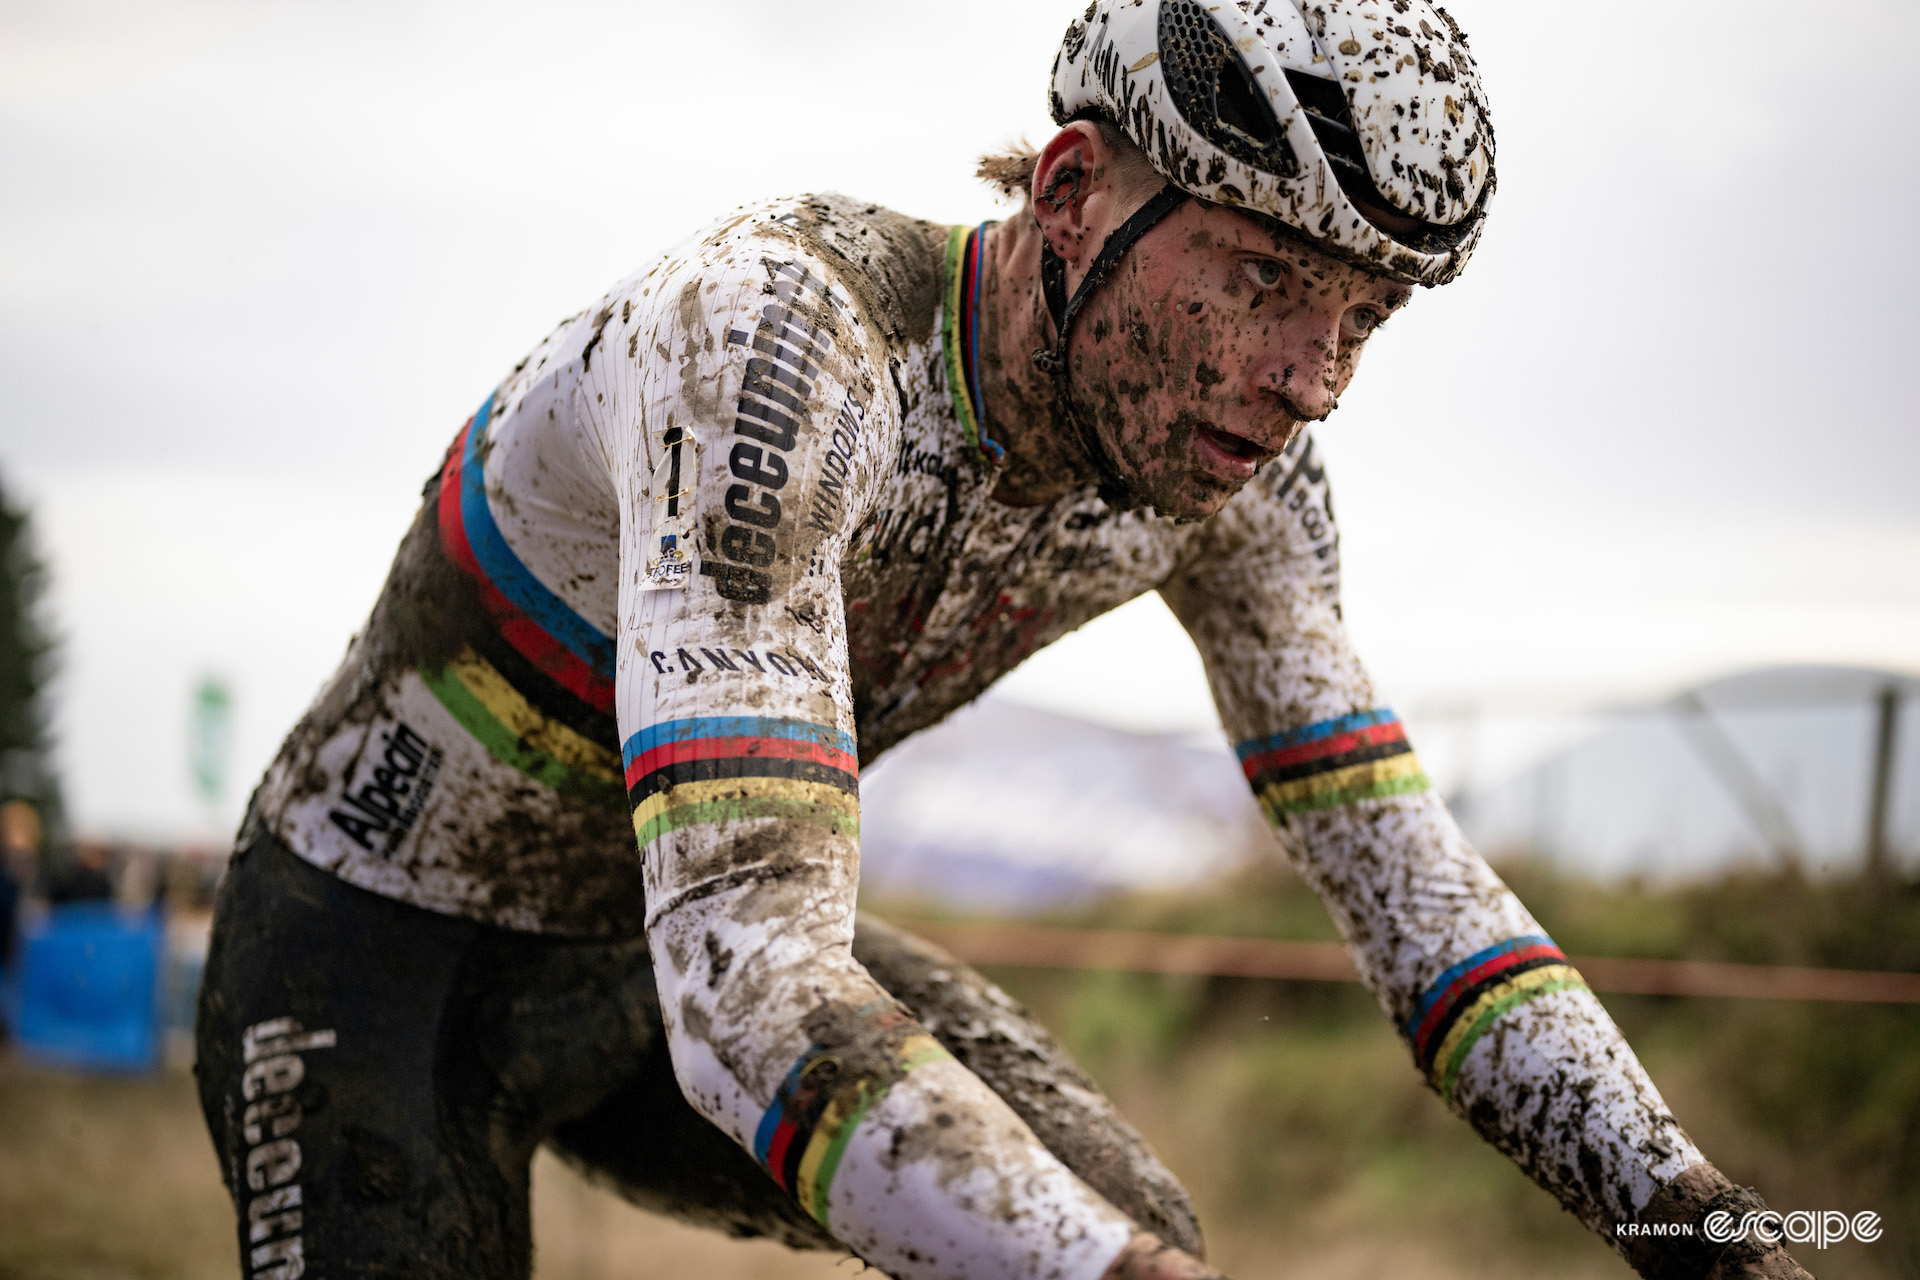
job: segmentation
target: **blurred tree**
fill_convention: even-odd
[[[28,511],[16,506],[0,483],[0,802],[23,801],[34,807],[44,836],[57,838],[64,824],[58,783],[50,763],[45,689],[54,669],[55,644],[44,622],[42,610],[48,575],[35,550]]]

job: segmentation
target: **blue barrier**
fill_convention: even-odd
[[[165,947],[164,921],[158,910],[127,916],[104,904],[85,903],[52,908],[44,920],[28,926],[21,935],[12,1003],[15,1044],[23,1056],[58,1065],[121,1071],[146,1071],[156,1066],[159,1046],[158,980]]]

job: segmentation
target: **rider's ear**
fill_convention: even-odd
[[[1030,196],[1035,219],[1057,255],[1070,264],[1078,261],[1088,249],[1092,229],[1114,203],[1112,151],[1096,125],[1080,120],[1064,128],[1044,148],[1035,167]],[[1091,247],[1097,252],[1097,239]]]

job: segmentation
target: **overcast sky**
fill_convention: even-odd
[[[466,414],[551,325],[680,237],[740,202],[811,189],[838,189],[944,222],[1004,214],[970,172],[975,155],[1019,134],[1044,139],[1046,68],[1076,1],[504,5],[294,0],[200,3],[0,3],[0,479],[33,504],[66,654],[57,724],[68,791],[82,824],[104,831],[178,834],[222,825],[364,616],[423,481]],[[1560,706],[1659,693],[1704,675],[1771,661],[1846,661],[1920,668],[1920,431],[1915,430],[1920,102],[1875,53],[1920,42],[1920,5],[1866,0],[1827,4],[1458,0],[1496,115],[1500,185],[1484,244],[1466,276],[1393,320],[1321,441],[1334,466],[1353,629],[1389,700],[1415,713],[1471,703]],[[1193,658],[1163,609],[1146,601],[1043,654],[1008,682],[1016,694],[1137,726],[1204,726],[1212,718]],[[219,813],[195,808],[184,751],[189,690],[200,672],[221,672],[238,698],[234,783]]]

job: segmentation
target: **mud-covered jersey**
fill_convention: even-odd
[[[907,735],[937,722],[1043,645],[1135,596],[1158,588],[1193,636],[1251,784],[1437,1090],[1597,1230],[1632,1218],[1662,1184],[1701,1159],[1578,974],[1460,835],[1347,642],[1338,611],[1338,545],[1324,473],[1304,432],[1213,518],[1195,524],[1107,506],[1091,488],[1030,508],[995,502],[996,453],[976,423],[958,363],[959,265],[970,235],[830,196],[745,209],[630,278],[554,332],[486,398],[447,452],[366,629],[270,770],[250,813],[302,857],[376,893],[513,928],[598,937],[647,930],[678,1072],[690,1099],[852,1249],[897,1276],[1098,1276],[1130,1228],[1047,1153],[999,1100],[944,1054],[850,958],[861,766]]]

